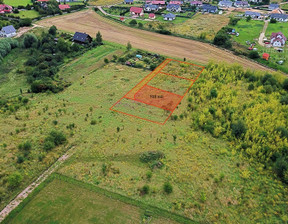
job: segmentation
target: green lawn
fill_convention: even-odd
[[[4,3],[8,5],[15,6],[26,6],[28,4],[32,5],[32,1],[30,0],[4,0]]]
[[[58,179],[55,179],[46,186],[17,214],[9,220],[9,223],[18,224],[33,224],[72,223],[82,224],[86,223],[103,224],[128,224],[141,223],[143,220],[145,211],[142,209],[111,198],[90,190],[81,186]],[[160,217],[152,217],[149,223],[154,224],[159,224],[164,223],[171,224],[176,222]]]
[[[23,11],[19,11],[19,14],[15,14],[21,18],[29,18],[33,19],[38,17],[40,16],[39,12],[38,12],[34,10],[27,10]]]
[[[269,24],[266,31],[266,37],[270,37],[273,32],[282,32],[287,38],[288,36],[288,23],[283,22],[283,23],[278,22],[276,23],[269,23]]]

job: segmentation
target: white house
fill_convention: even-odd
[[[277,32],[279,33],[272,33],[270,40],[271,45],[274,47],[284,47],[287,40],[283,33],[281,32]]]
[[[16,29],[12,26],[14,25],[8,25],[10,26],[6,26],[1,29],[0,33],[0,37],[6,37],[10,38],[16,36]]]

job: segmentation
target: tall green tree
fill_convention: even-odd
[[[96,42],[98,45],[102,45],[103,43],[103,39],[101,34],[99,30],[96,35]]]
[[[130,51],[132,49],[132,45],[131,45],[130,41],[128,42],[126,47],[127,51]]]

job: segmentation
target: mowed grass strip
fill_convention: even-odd
[[[32,1],[30,0],[4,0],[4,4],[6,4],[12,6],[26,6],[28,4],[32,4]]]
[[[127,224],[140,223],[144,216],[144,209],[126,203],[116,199],[107,192],[107,196],[96,191],[95,187],[90,188],[89,186],[65,177],[55,175],[45,182],[44,182],[38,191],[37,191],[29,198],[4,221],[4,223],[11,223],[20,224],[27,223],[31,224],[42,223],[77,223],[114,224]],[[163,223],[176,223],[176,222],[160,217],[153,217],[150,223],[158,224]]]

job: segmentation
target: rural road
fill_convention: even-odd
[[[258,42],[259,44],[260,45],[265,47],[265,42],[264,44],[263,40],[265,36],[266,30],[268,26],[268,20],[266,20],[264,25],[263,28],[262,32],[260,34]]]
[[[208,44],[177,37],[164,35],[138,29],[131,28],[110,20],[99,15],[91,9],[69,14],[50,18],[37,22],[38,25],[49,27],[53,25],[57,26],[58,29],[73,32],[77,31],[81,32],[85,32],[89,34],[93,37],[95,37],[97,32],[100,31],[104,40],[126,45],[129,40],[133,47],[150,51],[168,56],[182,58],[186,58],[199,63],[206,64],[210,61],[216,61],[214,62],[225,61],[231,63],[237,63],[241,65],[245,68],[249,68],[253,70],[259,69],[266,71],[270,69],[249,60],[236,56],[229,52],[217,48]]]

